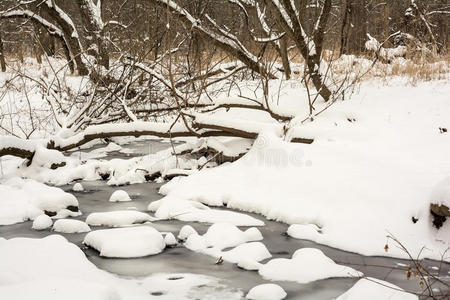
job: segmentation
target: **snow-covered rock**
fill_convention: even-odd
[[[262,284],[252,288],[249,292],[246,297],[246,299],[257,300],[281,300],[286,298],[287,294],[284,290],[283,288],[276,284]]]
[[[242,259],[238,262],[237,266],[243,269],[250,271],[255,271],[259,270],[262,265],[262,264],[252,259]]]
[[[53,224],[53,223],[52,219],[48,216],[44,214],[35,218],[32,225],[32,229],[39,230],[44,230],[50,228]]]
[[[0,225],[7,225],[35,219],[36,217],[45,213],[58,217],[65,216],[76,216],[80,215],[78,208],[78,201],[72,194],[64,192],[62,189],[48,186],[31,179],[22,179],[18,177],[14,177],[0,183]]]
[[[303,284],[317,280],[335,277],[361,277],[363,274],[349,267],[337,264],[323,253],[321,250],[313,248],[303,248],[296,251],[293,255],[291,259],[281,258],[276,258],[271,260],[266,264],[261,266],[258,273],[266,279],[281,281],[294,281]]]
[[[132,201],[132,200],[126,191],[122,190],[116,190],[111,196],[109,200],[111,202],[125,202]]]
[[[86,223],[91,226],[99,226],[118,227],[130,225],[143,223],[151,221],[153,218],[149,215],[145,213],[137,211],[131,210],[121,210],[123,211],[100,212],[96,213],[92,213],[86,218]]]
[[[197,232],[192,226],[188,225],[184,225],[181,229],[178,235],[178,239],[182,240],[186,240],[191,234],[197,234]]]
[[[245,231],[241,231],[237,226],[227,223],[215,223],[209,227],[207,231],[203,236],[208,247],[213,247],[217,248],[221,250],[226,248],[233,247],[237,246],[246,242],[253,241],[259,241],[263,239],[263,236],[257,228],[250,228]]]
[[[81,183],[75,183],[72,188],[73,191],[78,192],[84,191],[84,188]]]
[[[320,229],[317,225],[313,224],[291,224],[287,230],[287,234],[292,237],[298,239],[304,239],[308,240],[315,241],[320,237]]]
[[[226,261],[239,264],[242,261],[241,265],[245,265],[249,266],[249,261],[258,262],[270,258],[272,256],[264,244],[260,242],[252,242],[248,243],[244,243],[228,251],[222,252],[222,258]]]
[[[82,233],[91,231],[90,227],[84,222],[79,220],[67,219],[60,219],[54,222],[53,229],[55,232],[66,233]]]
[[[164,241],[167,247],[172,247],[177,245],[177,241],[174,235],[170,232],[168,234],[167,232],[165,236],[164,237]]]
[[[245,231],[241,231],[239,228],[232,224],[226,223],[215,223],[209,227],[206,233],[201,236],[187,228],[182,232],[185,237],[187,234],[187,239],[184,246],[194,251],[199,251],[206,248],[212,248],[219,251],[226,248],[235,247],[241,244],[252,241],[258,241],[263,239],[262,235],[257,228],[250,228]]]
[[[418,300],[419,298],[415,295],[406,292],[402,289],[395,285],[385,281],[369,277],[360,279],[356,284],[343,294],[336,299],[339,300],[362,300],[360,299],[369,300]]]
[[[155,216],[161,219],[171,219],[173,218],[188,222],[217,223],[229,223],[238,226],[264,226],[264,222],[247,214],[231,211],[212,209],[198,202],[188,200],[184,200],[177,197],[172,198],[168,197],[163,201],[155,201],[149,204],[148,210],[155,212]]]
[[[138,227],[133,227],[110,229],[99,230],[88,233],[84,239],[83,243],[95,249],[100,252],[100,256],[108,257],[127,258],[141,257],[161,253],[165,247],[165,243],[162,234],[152,227],[146,226],[140,226]]]

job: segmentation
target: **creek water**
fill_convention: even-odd
[[[146,257],[130,259],[117,259],[100,257],[95,250],[85,247],[82,243],[85,234],[62,234],[70,241],[80,247],[84,252],[89,260],[99,268],[120,276],[137,278],[157,273],[191,273],[208,275],[221,279],[221,283],[225,284],[230,287],[242,290],[245,295],[248,290],[257,284],[268,283],[257,272],[243,270],[232,264],[225,262],[219,265],[215,264],[216,259],[207,255],[194,252],[180,245],[174,248],[168,248],[161,254]],[[407,290],[416,292],[420,290],[418,279],[407,280],[406,271],[397,264],[410,264],[405,260],[383,257],[369,257],[336,249],[305,240],[298,240],[285,235],[288,225],[268,220],[259,215],[247,213],[264,221],[266,226],[258,227],[264,238],[263,242],[274,257],[290,258],[297,249],[307,247],[318,248],[334,261],[354,268],[362,272],[367,276],[388,281]],[[76,218],[84,221],[87,215],[93,212],[101,212],[127,209],[131,208],[145,212],[149,203],[163,197],[157,192],[161,184],[153,183],[145,183],[119,187],[128,192],[133,201],[127,202],[112,203],[108,201],[111,194],[117,187],[108,186],[104,181],[82,182],[85,192],[71,192],[71,186],[62,186],[64,190],[74,194],[77,198],[83,215]],[[333,299],[349,289],[357,280],[353,278],[332,278],[313,282],[306,284],[301,284],[293,282],[275,282],[282,286],[288,294],[288,299]],[[50,231],[36,231],[31,229],[31,222],[24,222],[19,224],[0,226],[0,236],[7,238],[20,237],[41,238],[54,233]],[[202,235],[208,228],[210,224],[169,220],[167,221],[155,221],[150,225],[162,232],[171,232],[176,236],[183,225],[190,224]],[[423,265],[432,272],[437,272],[433,268],[440,267],[440,274],[448,276],[450,269],[450,264],[426,260]],[[170,147],[170,144],[152,141],[153,145],[149,148],[143,143],[136,146],[137,152],[147,153],[152,150]],[[124,154],[117,153],[110,153],[107,157],[124,158]],[[104,228],[96,227],[92,230]],[[128,145],[129,149],[134,145]]]

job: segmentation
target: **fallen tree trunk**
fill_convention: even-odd
[[[91,126],[73,136],[64,139],[57,137],[49,140],[46,144],[46,148],[61,151],[66,151],[77,148],[93,140],[98,139],[122,136],[154,136],[162,138],[189,137],[238,137],[251,139],[255,139],[259,133],[266,129],[271,128],[282,134],[282,124],[270,124],[259,122],[255,122],[228,120],[230,121],[198,115],[194,117],[193,127],[197,130],[195,131],[187,127],[184,123],[178,122],[174,124],[168,123],[144,122],[134,122],[122,124],[107,124]],[[31,140],[24,140],[14,137],[8,136],[4,136],[0,138],[0,156],[11,155],[23,158],[31,159],[36,151],[36,143]],[[311,144],[313,140],[300,137],[293,137],[290,141]]]

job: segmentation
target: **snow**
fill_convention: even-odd
[[[141,257],[161,253],[165,247],[165,243],[162,234],[152,227],[146,226],[140,226],[138,227],[134,227],[110,229],[99,230],[88,233],[83,242],[84,244],[93,248],[100,252],[100,256],[106,257],[127,258]]]
[[[325,255],[321,250],[313,248],[303,248],[296,251],[293,255],[291,259],[281,258],[276,258],[271,260],[266,264],[261,266],[258,273],[266,279],[280,281],[294,281],[303,284],[322,279],[338,277],[361,277],[363,274],[349,267],[337,264]]]
[[[252,259],[240,259],[238,263],[237,262],[237,266],[245,270],[251,271],[255,271],[259,270],[262,265],[262,264]]]
[[[57,213],[56,217],[69,216],[78,216],[81,212],[73,212],[66,209],[68,206],[78,207],[78,200],[72,195],[63,191],[62,189],[45,185],[31,179],[22,179],[18,177],[13,177],[5,180],[0,180],[0,225],[6,225],[23,222],[27,220],[32,220],[46,211],[48,212]]]
[[[84,188],[81,183],[75,183],[72,188],[73,191],[75,192],[79,192],[84,191]]]
[[[449,176],[437,184],[434,188],[431,195],[430,203],[439,205],[440,206],[444,205],[450,208],[450,176]]]
[[[184,225],[181,229],[178,235],[178,239],[183,240],[183,241],[187,239],[190,235],[194,234],[198,234],[197,232],[192,226],[188,225]]]
[[[84,222],[83,221],[67,219],[60,219],[54,222],[53,229],[55,232],[68,233],[83,233],[91,231],[90,227]]]
[[[226,248],[233,247],[237,246],[246,242],[253,241],[258,241],[263,239],[262,235],[257,228],[252,228],[245,230],[247,231],[242,231],[236,226],[232,224],[228,223],[215,223],[209,227],[207,231],[203,236],[208,247],[213,247],[217,248],[221,250]],[[191,236],[188,237],[188,241]]]
[[[430,198],[437,183],[449,177],[450,161],[447,149],[450,145],[450,134],[439,132],[439,127],[450,128],[445,112],[450,110],[448,99],[450,86],[443,81],[433,81],[405,87],[405,80],[400,78],[390,78],[389,83],[380,88],[380,82],[374,80],[362,83],[358,92],[343,101],[338,101],[312,121],[300,122],[307,117],[307,108],[297,101],[285,106],[300,112],[297,121],[290,124],[289,134],[315,139],[311,145],[288,143],[278,136],[278,129],[261,133],[248,153],[235,162],[208,169],[166,183],[159,191],[166,196],[158,203],[161,210],[167,200],[167,206],[176,207],[175,202],[197,202],[211,206],[219,206],[262,214],[267,218],[291,224],[316,224],[322,229],[320,234],[313,234],[314,241],[341,249],[367,255],[380,255],[406,258],[406,253],[394,246],[386,253],[383,248],[386,243],[386,235],[390,233],[400,240],[415,257],[423,250],[420,257],[440,259],[442,254],[450,245],[450,222],[446,222],[439,230],[433,227],[430,214]],[[280,103],[298,99],[299,88],[288,89],[283,86]],[[230,116],[244,118],[229,111]],[[411,222],[413,217],[419,220],[415,223]]]
[[[155,212],[155,216],[160,219],[178,219],[182,221],[189,222],[196,221],[206,223],[230,223],[239,226],[263,226],[264,222],[249,215],[231,211],[212,209],[197,202],[175,198],[166,197],[163,202],[160,200],[150,203],[148,207],[149,211]],[[177,182],[180,179],[178,177],[171,181]]]
[[[336,299],[339,300],[358,300],[362,299],[367,300],[418,300],[419,298],[415,295],[405,292],[404,290],[397,286],[385,281],[369,277],[361,279],[351,288],[343,294]]]
[[[174,235],[170,232],[168,234],[167,232],[165,236],[164,237],[164,241],[166,245],[166,246],[171,247],[176,246],[178,244],[176,239]]]
[[[177,299],[181,300],[197,298],[202,299],[207,296],[216,299],[241,299],[243,293],[228,288],[215,278],[208,276],[182,273],[178,274],[155,274],[137,279],[124,279],[99,269],[88,260],[83,252],[74,244],[70,243],[63,237],[59,235],[52,235],[41,239],[17,238],[7,240],[0,238],[0,270],[7,270],[7,272],[0,272],[0,294],[2,299],[19,300],[37,299],[54,300],[77,300],[81,299],[98,300],[117,300],[124,299],[143,300],[151,298],[150,294],[154,292],[163,292],[163,296],[156,296],[160,299]],[[209,287],[206,294],[202,286]],[[179,280],[169,280],[175,277],[180,278]]]
[[[314,224],[293,224],[291,225],[290,225],[287,231],[288,235],[294,238],[300,239],[304,239],[314,241],[318,240],[320,237],[320,230],[318,226]]]
[[[231,263],[240,264],[245,267],[251,268],[255,268],[255,264],[260,261],[271,257],[271,255],[263,243],[254,241],[259,241],[263,239],[261,232],[256,228],[253,227],[243,231],[234,225],[229,223],[215,223],[209,227],[207,231],[204,235],[200,235],[189,225],[184,226],[180,231],[178,238],[185,241],[184,246],[191,250],[212,256],[216,258],[222,257],[223,260]],[[222,251],[228,248],[234,248],[227,251]]]
[[[149,222],[153,220],[151,216],[145,213],[137,211],[131,210],[119,210],[121,211],[101,212],[92,213],[86,218],[86,223],[91,226],[99,226],[118,227]]]
[[[246,297],[246,299],[257,300],[281,300],[286,298],[287,294],[283,289],[283,288],[276,284],[262,284],[252,288],[249,292]]]
[[[266,259],[271,258],[272,256],[264,244],[260,242],[251,242],[249,243],[245,243],[238,246],[228,251],[224,251],[221,255],[224,260],[228,262],[237,264],[241,263],[241,265],[248,265],[252,262],[259,262]]]
[[[130,197],[126,191],[122,190],[116,190],[111,196],[109,200],[111,202],[123,202],[132,201]]]
[[[53,224],[53,223],[52,219],[48,216],[44,214],[42,215],[40,215],[34,219],[32,226],[32,229],[39,230],[44,230],[50,228]]]

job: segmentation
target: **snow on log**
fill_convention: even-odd
[[[0,156],[11,155],[23,158],[28,158],[32,157],[36,149],[36,145],[33,141],[21,139],[13,136],[0,136]]]

